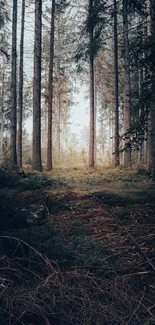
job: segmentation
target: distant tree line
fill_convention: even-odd
[[[96,163],[98,147],[104,154],[108,147],[111,152],[111,163],[115,166],[122,164],[126,167],[131,165],[135,161],[146,165],[152,169],[153,179],[155,178],[155,95],[154,87],[155,83],[155,5],[153,0],[108,0],[80,0],[80,6],[77,0],[52,0],[50,5],[42,4],[42,0],[35,0],[34,17],[34,60],[33,83],[33,124],[32,155],[32,169],[42,171],[42,143],[46,144],[46,167],[49,172],[53,167],[53,151],[59,161],[68,140],[68,128],[70,113],[70,108],[73,103],[73,95],[75,90],[73,84],[75,79],[80,78],[89,88],[90,116],[88,165],[93,168]],[[12,168],[17,165],[22,168],[23,124],[26,104],[31,98],[24,99],[25,86],[24,65],[24,53],[25,11],[28,5],[25,0],[21,0],[21,26],[19,63],[17,59],[17,12],[19,8],[17,0],[12,0],[12,43],[10,75],[6,74],[9,46],[7,39],[7,23],[10,18],[10,12],[8,3],[1,0],[0,25],[1,49],[1,95],[0,99],[1,107],[1,118],[0,122],[1,132],[1,157],[3,152],[3,140],[6,128],[10,128],[10,159]],[[98,121],[99,129],[95,128]]]

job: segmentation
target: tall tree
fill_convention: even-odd
[[[47,152],[47,170],[50,171],[52,170],[52,117],[53,91],[53,73],[54,55],[54,32],[55,14],[55,0],[52,0],[51,15],[51,21],[50,40],[50,54],[49,71],[48,98],[48,133]]]
[[[22,169],[22,134],[23,130],[22,129],[23,111],[23,66],[24,48],[24,34],[25,16],[25,0],[22,0],[22,8],[21,27],[20,46],[20,54],[19,73],[19,93],[18,112],[18,149],[17,153],[18,159],[18,164]]]
[[[4,128],[5,122],[4,117],[5,119],[4,112],[4,105],[5,89],[5,62],[3,57],[3,65],[1,69],[2,75],[2,82],[1,86],[0,103],[1,108],[0,115],[0,162],[2,165],[3,161],[3,144]]]
[[[16,94],[17,88],[17,84],[16,86],[17,80],[17,0],[13,0],[13,4],[12,21],[12,50],[11,75],[11,123],[10,127],[11,129],[10,150],[10,157],[11,165],[12,169],[16,164],[17,166],[17,157],[16,144],[17,124],[17,92]]]
[[[86,6],[86,19],[82,27],[82,31],[81,40],[79,40],[84,42],[78,45],[78,52],[76,56],[77,61],[82,58],[88,60],[89,64],[89,76],[90,106],[90,125],[89,148],[89,166],[94,168],[95,160],[95,103],[95,98],[94,75],[94,61],[97,54],[102,46],[103,42],[103,30],[105,19],[105,4],[103,0],[88,0]]]
[[[90,129],[89,148],[89,165],[90,167],[94,167],[95,159],[95,104],[94,97],[95,99],[94,90],[95,92],[94,85],[94,51],[93,47],[94,43],[94,26],[93,21],[94,23],[93,12],[93,0],[90,0],[89,2],[88,17],[88,24],[89,44],[90,48],[89,55],[89,59],[90,79]]]
[[[115,120],[115,142],[114,161],[114,165],[117,166],[119,165],[119,94],[118,83],[119,83],[118,76],[118,44],[117,25],[117,5],[116,0],[114,0],[114,66],[115,84],[115,100],[114,98],[115,106],[114,112]]]
[[[152,129],[152,107],[150,107],[147,116],[147,145],[146,158],[148,167],[151,168],[152,166],[152,139],[151,135]],[[150,38],[151,36],[152,31],[151,30],[151,20],[152,16],[151,5],[150,0],[146,0],[147,14],[147,37]],[[149,75],[151,78],[152,80],[152,71],[149,71]]]
[[[129,138],[128,134],[130,129],[130,79],[129,60],[129,46],[128,27],[128,10],[129,0],[123,0],[123,27],[124,47],[124,134],[125,138],[124,153],[124,166],[126,167],[130,165],[131,161],[131,147]]]
[[[8,114],[8,110],[10,114],[10,105],[6,105],[6,98],[10,97],[10,70],[8,75],[7,76],[8,78],[6,78],[6,72],[8,65],[9,60],[8,51],[9,44],[8,43],[9,37],[9,33],[8,29],[6,25],[10,18],[8,6],[8,2],[6,1],[0,0],[0,56],[2,56],[0,62],[0,115],[0,162],[2,165],[4,158],[4,145],[4,132],[6,124],[6,117]],[[8,80],[6,82],[6,79],[9,79],[9,83]]]
[[[33,170],[41,171],[42,169],[41,158],[41,65],[42,43],[42,0],[35,0],[35,30],[34,51],[34,67],[33,88],[33,145],[32,162],[32,166]]]
[[[152,125],[151,135],[152,151],[151,149],[152,155],[152,180],[155,181],[155,4],[154,0],[150,0],[151,18],[151,27],[152,45],[152,86],[153,102],[153,106],[151,112],[151,121],[152,119],[151,127]]]

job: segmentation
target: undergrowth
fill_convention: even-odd
[[[29,173],[12,173],[1,170],[0,171],[0,188],[9,188],[14,189],[19,191],[32,190],[45,187],[50,187],[54,188],[56,187],[65,186],[65,182],[61,180],[56,180],[43,174]]]
[[[60,174],[45,175],[26,173],[11,173],[0,171],[0,202],[1,208],[0,231],[0,317],[2,325],[95,325],[142,325],[155,323],[154,302],[154,273],[144,257],[146,253],[149,260],[153,262],[154,238],[153,228],[154,204],[154,188],[151,187],[150,176],[145,170],[117,171],[93,171],[90,176],[88,171],[82,172],[75,169],[70,176],[68,170],[62,178]],[[27,220],[28,209],[24,214],[22,209],[32,203],[39,204],[44,204],[47,214],[43,223],[35,226],[28,225]],[[59,198],[59,193],[55,194],[51,191],[55,189],[61,192],[62,188],[73,188],[77,185],[91,188],[88,194],[81,196],[71,192]],[[137,192],[133,195],[122,192],[123,184],[129,185],[133,188],[136,183]],[[139,254],[127,232],[130,232],[144,252],[144,256]],[[125,228],[118,225],[113,215],[117,217]],[[95,191],[95,187],[99,185],[101,191]],[[118,193],[117,188],[121,189]]]

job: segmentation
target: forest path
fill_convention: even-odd
[[[65,277],[73,276],[74,278],[70,285],[71,298],[73,289],[75,285],[75,299],[79,292],[79,278],[84,277],[80,288],[80,292],[90,300],[93,292],[93,307],[97,296],[98,302],[97,311],[99,306],[103,307],[105,316],[105,308],[110,312],[111,318],[124,319],[113,324],[150,324],[151,319],[155,323],[155,280],[154,276],[155,258],[155,233],[154,229],[155,223],[155,189],[154,185],[147,176],[131,172],[127,173],[94,172],[89,177],[88,173],[79,176],[77,171],[73,174],[63,175],[54,174],[46,176],[41,174],[17,175],[1,174],[1,202],[4,208],[4,217],[8,216],[8,222],[12,222],[12,216],[19,207],[19,220],[20,224],[12,223],[8,230],[4,230],[1,234],[12,236],[21,239],[35,248],[56,263]],[[43,205],[46,211],[46,217],[41,224],[22,226],[21,208],[33,205]],[[13,254],[17,254],[17,247],[11,246],[13,242],[9,241]],[[83,291],[88,283],[88,291]],[[88,279],[92,281],[90,286]],[[103,305],[101,305],[101,294]],[[112,311],[115,311],[115,318]]]

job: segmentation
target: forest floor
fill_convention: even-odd
[[[52,174],[8,174],[1,171],[0,178],[0,196],[1,212],[3,216],[0,235],[1,263],[1,296],[2,324],[63,324],[97,325],[134,324],[155,324],[155,184],[151,181],[149,172],[146,168],[132,169],[110,169],[87,170],[75,168],[71,170],[65,169],[54,170]],[[26,223],[26,215],[22,213],[24,208],[33,205],[41,205],[45,208],[46,216],[42,223],[30,225]]]

